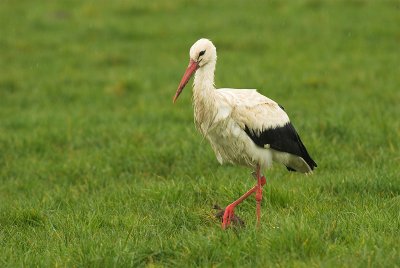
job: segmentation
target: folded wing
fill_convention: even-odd
[[[269,148],[282,153],[279,157],[284,160],[279,161],[286,165],[289,170],[294,170],[302,172],[308,172],[313,170],[317,165],[311,157],[283,108],[274,101],[260,94],[255,90],[239,90],[221,89],[221,93],[228,95],[230,100],[233,100],[232,107],[231,116],[246,133],[257,146],[264,148]]]

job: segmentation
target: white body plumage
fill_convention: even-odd
[[[273,161],[287,165],[291,162],[296,161],[297,156],[292,156],[288,153],[280,152],[267,147],[259,148],[243,130],[246,125],[260,134],[265,129],[280,127],[284,126],[289,120],[288,116],[279,106],[276,102],[260,94],[254,89],[232,89],[224,88],[220,89],[208,88],[202,88],[202,86],[208,86],[201,83],[197,84],[198,76],[202,76],[201,72],[197,71],[193,91],[193,100],[195,124],[200,133],[209,141],[220,164],[228,163],[254,167],[259,163],[263,169],[271,167]],[[304,161],[300,160],[297,165],[302,165]],[[259,120],[262,118],[266,120]]]

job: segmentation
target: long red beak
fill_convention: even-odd
[[[191,77],[199,67],[198,63],[194,61],[191,59],[187,68],[185,72],[179,85],[175,95],[173,99],[173,103],[175,103],[178,97],[179,96],[190,79]]]

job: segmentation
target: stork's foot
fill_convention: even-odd
[[[225,229],[230,226],[231,220],[233,219],[234,215],[234,206],[230,205],[228,205],[225,209],[225,211],[223,215],[222,224],[222,228]]]
[[[222,223],[222,228],[225,229],[230,226],[231,223],[233,225],[231,226],[243,227],[245,226],[245,222],[240,218],[234,214],[234,206],[230,205],[225,208],[226,209],[221,209],[221,207],[217,205],[214,205],[214,209],[218,210],[214,217],[219,218]]]

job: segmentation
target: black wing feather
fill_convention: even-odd
[[[317,165],[313,159],[312,159],[292,124],[289,122],[281,127],[271,128],[264,130],[260,133],[258,133],[251,129],[249,129],[246,125],[244,130],[257,146],[264,148],[265,145],[269,144],[270,148],[279,151],[288,153],[302,157],[309,166],[313,170]]]

